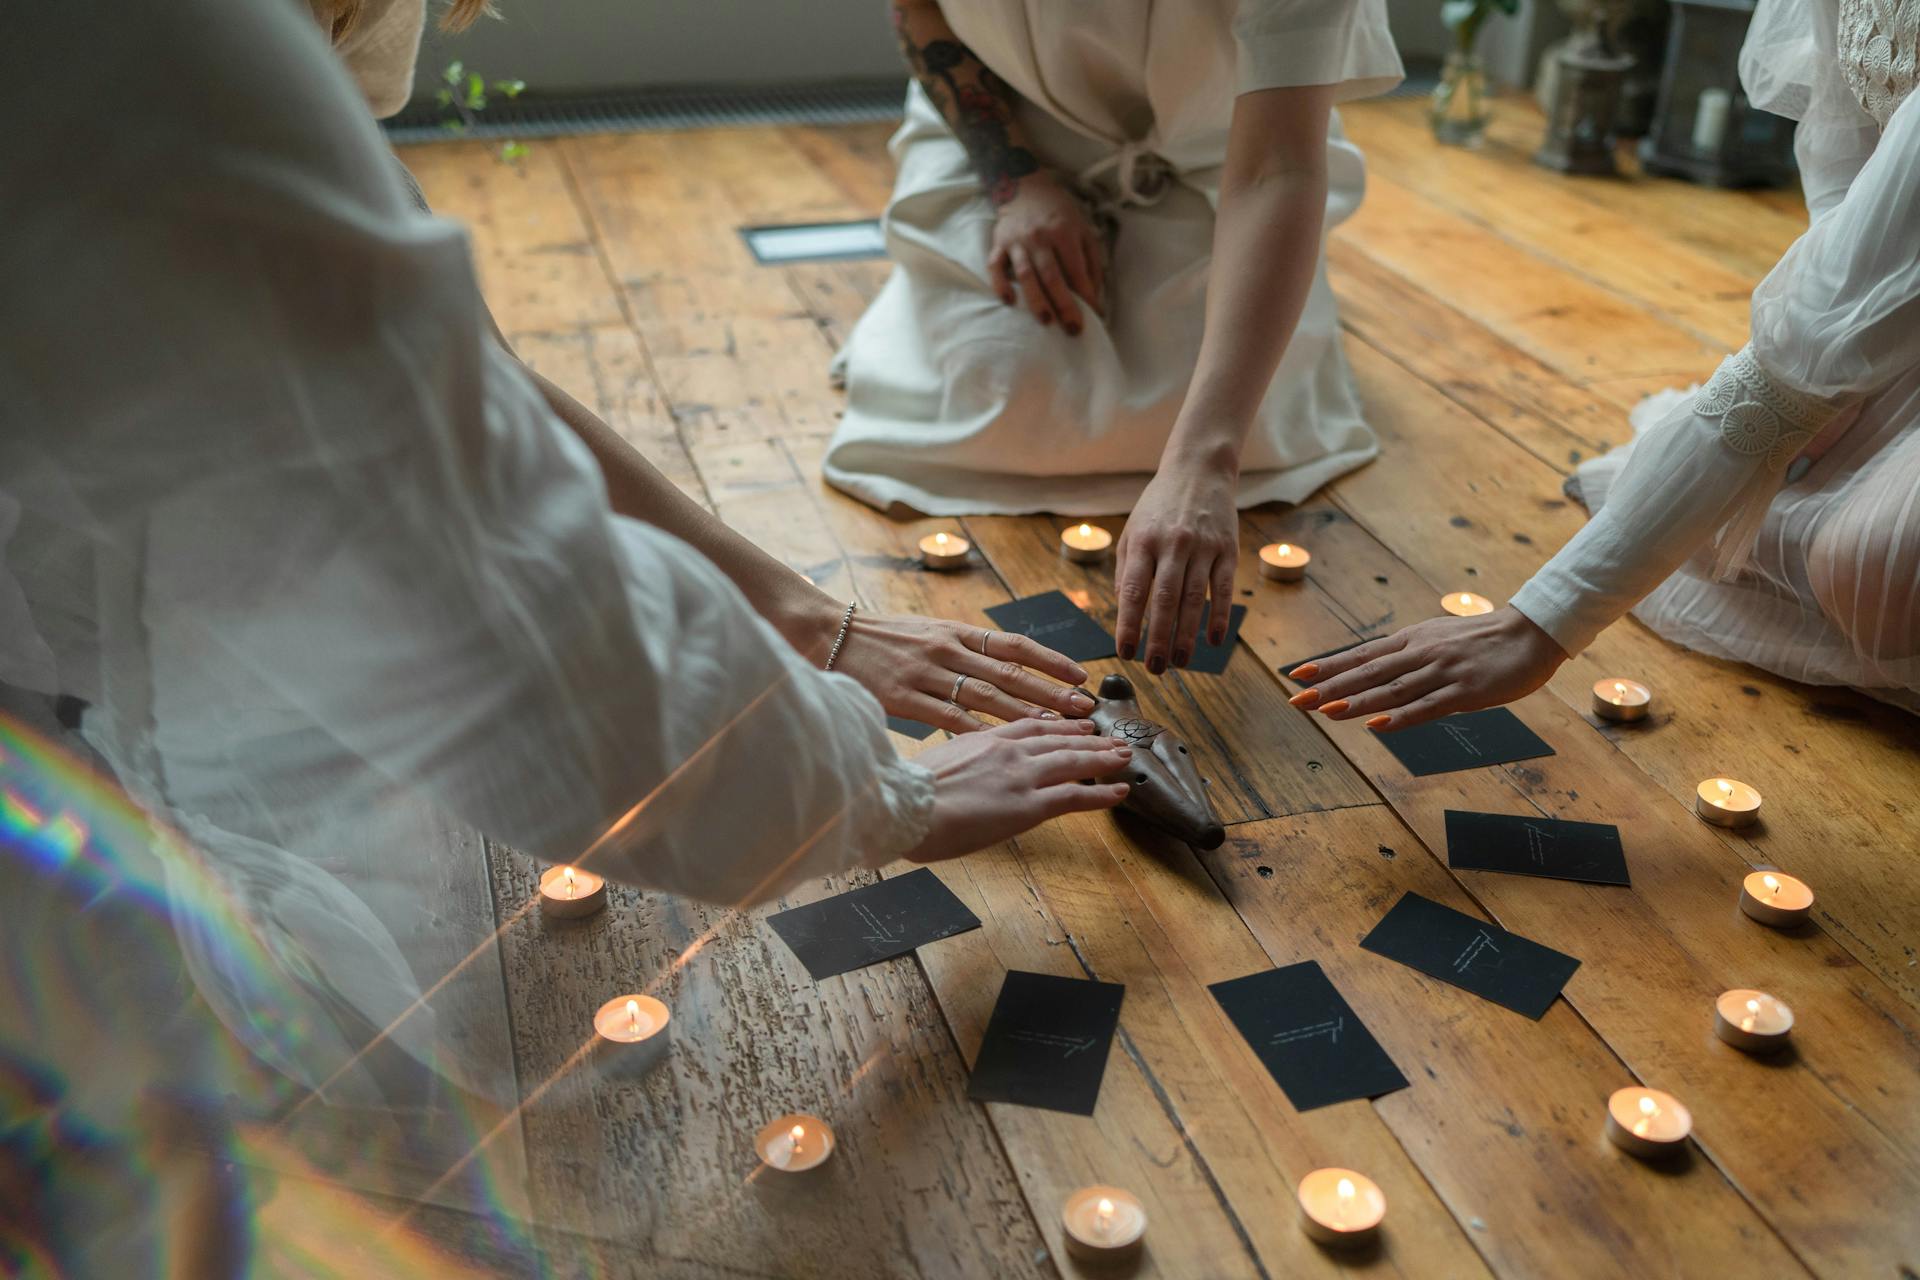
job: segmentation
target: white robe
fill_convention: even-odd
[[[1696,394],[1668,394],[1641,406],[1634,443],[1582,466],[1577,482],[1594,518],[1511,601],[1573,654],[1628,608],[1656,631],[1691,648],[1751,663],[1808,683],[1853,685],[1908,707],[1920,707],[1920,100],[1910,95],[1920,17],[1920,0],[1762,0],[1741,56],[1741,76],[1755,104],[1800,120],[1795,139],[1812,221],[1753,294],[1751,340]],[[1843,433],[1810,467],[1789,465],[1822,431]]]
[[[824,463],[829,482],[877,507],[899,504],[932,514],[1060,512],[1080,515],[1129,510],[1157,467],[1198,357],[1221,172],[1235,96],[1285,86],[1333,84],[1341,101],[1384,91],[1402,77],[1381,0],[1099,0],[942,0],[955,35],[1023,99],[1019,118],[1041,163],[1077,178],[1119,225],[1107,272],[1105,321],[1087,308],[1084,332],[1074,337],[998,300],[988,279],[987,256],[994,214],[965,150],[918,85],[909,90],[905,122],[891,144],[899,173],[885,223],[894,272],[837,359],[849,399]],[[1295,332],[1250,430],[1242,456],[1239,502],[1298,501],[1376,454],[1341,350],[1336,307],[1321,262]],[[1365,166],[1335,119],[1329,138],[1328,228],[1350,215],[1361,200]],[[1147,175],[1162,160],[1175,180],[1156,185]]]
[[[725,903],[765,899],[806,877],[894,859],[924,836],[933,800],[930,774],[895,755],[875,701],[848,677],[821,673],[782,641],[717,569],[676,538],[611,513],[596,463],[489,335],[463,230],[412,211],[390,152],[309,16],[291,3],[201,0],[147,7],[78,0],[12,14],[0,110],[23,125],[0,139],[0,187],[0,680],[86,699],[85,732],[150,818],[186,838],[159,842],[177,899],[229,902],[278,972],[235,971],[231,938],[181,936],[201,990],[250,1049],[308,1084],[327,1078],[353,1046],[331,1013],[342,1000],[379,1027],[441,973],[412,974],[373,913],[327,869],[377,836],[368,807],[394,786],[539,859],[577,861],[606,833],[588,865],[617,879]],[[431,1017],[411,1019],[397,1039],[426,1055]],[[298,1007],[267,1017],[251,993],[268,986]]]

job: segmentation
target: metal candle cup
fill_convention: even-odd
[[[970,541],[960,535],[937,532],[921,538],[918,543],[922,564],[927,569],[945,571],[959,569],[967,563],[971,549]]]
[[[796,1113],[778,1117],[760,1129],[755,1140],[755,1150],[764,1166],[781,1172],[800,1173],[819,1167],[832,1153],[835,1146],[835,1136],[830,1126],[818,1117]]]
[[[1691,1114],[1673,1095],[1637,1086],[1619,1089],[1608,1100],[1607,1136],[1616,1145],[1643,1160],[1666,1157],[1682,1149],[1691,1131]]]
[[[604,910],[607,900],[606,882],[602,876],[570,866],[557,866],[542,872],[539,883],[539,905],[543,914],[554,918],[581,918]]]
[[[671,1017],[670,1009],[657,999],[643,993],[615,997],[601,1006],[594,1016],[595,1039],[593,1056],[602,1075],[617,1079],[630,1079],[646,1073],[660,1060],[668,1045],[667,1031]]]
[[[1069,1253],[1082,1260],[1092,1262],[1115,1261],[1130,1257],[1138,1251],[1146,1225],[1146,1215],[1138,1198],[1123,1188],[1096,1185],[1079,1189],[1068,1197],[1062,1212],[1062,1224]]]
[[[1651,698],[1650,688],[1638,682],[1619,677],[1604,677],[1592,687],[1592,706],[1595,716],[1613,722],[1629,722],[1641,720],[1648,714]]]
[[[1106,559],[1113,545],[1113,535],[1104,528],[1083,523],[1063,530],[1060,535],[1060,548],[1062,556],[1069,561],[1077,563],[1097,563]]]
[[[1775,928],[1789,928],[1797,926],[1809,918],[1814,899],[1813,891],[1803,881],[1777,871],[1752,872],[1743,879],[1739,905],[1744,914],[1760,923]]]
[[[1287,543],[1275,543],[1261,547],[1259,553],[1259,571],[1264,578],[1285,583],[1302,580],[1311,561],[1311,554],[1303,548]]]
[[[1723,993],[1715,1002],[1714,1032],[1723,1041],[1747,1053],[1770,1053],[1785,1047],[1795,1021],[1792,1010],[1783,1002],[1766,993],[1747,989],[1734,989]]]
[[[1467,592],[1455,592],[1444,596],[1441,601],[1442,608],[1448,613],[1455,616],[1466,617],[1482,615],[1492,612],[1495,607],[1491,601],[1482,596]]]
[[[1373,1241],[1386,1210],[1386,1198],[1378,1185],[1360,1173],[1340,1168],[1326,1168],[1312,1171],[1300,1182],[1297,1192],[1303,1230],[1316,1242],[1337,1247],[1355,1247]]]
[[[1696,789],[1696,814],[1705,821],[1726,828],[1739,828],[1749,825],[1759,817],[1762,804],[1761,794],[1749,784],[1728,778],[1710,778],[1701,782]]]

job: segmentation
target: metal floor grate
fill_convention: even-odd
[[[471,128],[457,135],[444,128],[445,113],[432,106],[411,106],[385,123],[388,136],[394,143],[414,143],[462,137],[525,139],[610,131],[655,131],[755,125],[828,125],[899,120],[905,92],[905,80],[824,86],[659,90],[541,98],[534,94],[492,104]]]

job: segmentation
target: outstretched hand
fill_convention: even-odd
[[[852,677],[876,697],[888,714],[964,735],[986,728],[973,712],[1005,721],[1084,716],[1092,711],[1093,699],[1071,686],[1086,682],[1088,674],[1079,665],[1026,636],[937,618],[856,613],[834,669]]]
[[[1034,721],[1027,720],[948,740],[919,754],[917,762],[935,773],[935,799],[927,837],[905,856],[923,863],[960,856],[1021,834],[1040,823],[1063,814],[1112,808],[1127,796],[1130,784],[1086,781],[1107,777],[1127,767],[1133,749],[1112,739],[1096,736],[1089,720]]]
[[[1234,478],[1207,469],[1163,470],[1146,487],[1121,535],[1116,552],[1117,646],[1120,657],[1131,660],[1138,651],[1151,674],[1160,675],[1170,665],[1183,668],[1193,656],[1203,610],[1212,596],[1208,642],[1221,644],[1229,624],[1238,545]]]
[[[1508,606],[1488,614],[1470,617],[1439,617],[1415,623],[1394,634],[1294,668],[1289,677],[1313,685],[1290,700],[1294,705],[1341,721],[1366,716],[1368,727],[1377,731],[1401,730],[1448,715],[1510,703],[1541,687],[1568,657],[1555,641],[1518,610]]]

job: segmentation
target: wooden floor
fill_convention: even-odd
[[[1528,165],[1539,117],[1509,103],[1483,152],[1436,149],[1408,101],[1345,112],[1371,167],[1366,202],[1329,248],[1352,364],[1383,455],[1302,507],[1248,512],[1242,547],[1288,538],[1315,551],[1309,582],[1282,589],[1240,574],[1250,614],[1227,674],[1150,681],[1150,708],[1195,743],[1231,836],[1215,853],[1127,838],[1106,815],[1071,818],[939,871],[986,927],[817,986],[761,922],[653,894],[619,891],[614,910],[581,928],[510,924],[495,967],[525,1110],[492,1140],[560,1275],[1020,1277],[1078,1273],[1061,1251],[1060,1205],[1081,1184],[1116,1182],[1143,1196],[1151,1223],[1140,1275],[1302,1277],[1356,1269],[1411,1276],[1915,1276],[1920,1273],[1920,762],[1917,722],[1845,691],[1809,689],[1675,649],[1628,621],[1516,708],[1559,754],[1508,768],[1410,779],[1366,730],[1290,711],[1275,665],[1432,614],[1444,589],[1505,597],[1584,520],[1559,487],[1573,464],[1627,438],[1626,410],[1647,391],[1700,378],[1745,337],[1749,289],[1805,224],[1797,199],[1646,181],[1567,180]],[[756,267],[735,228],[876,215],[891,185],[885,126],[638,134],[540,142],[512,169],[479,143],[407,151],[435,207],[470,223],[490,303],[521,354],[603,413],[690,493],[820,582],[868,607],[965,617],[1009,597],[1062,586],[1112,624],[1110,573],[1062,564],[1048,518],[963,520],[990,567],[956,576],[918,573],[909,549],[935,522],[893,523],[821,486],[818,465],[839,408],[825,364],[885,275],[885,264]],[[1008,967],[1125,982],[1126,1005],[1093,1118],[966,1101],[967,1067]],[[1303,959],[1319,960],[1414,1084],[1379,1100],[1296,1113],[1223,1017],[1206,984]],[[1356,940],[1409,888],[1582,958],[1564,999],[1538,1024],[1360,950]],[[1631,891],[1447,869],[1441,819],[1449,806],[1619,823],[1634,873]],[[659,977],[675,1016],[671,1066],[638,1085],[609,1086],[562,1069],[598,1001]],[[1325,1255],[1297,1230],[1290,1197],[1300,1175],[1329,1163],[1359,1168],[1381,1182],[1392,1206],[1384,1248],[1355,1261]],[[1694,1111],[1699,1150],[1676,1170],[1636,1163],[1603,1139],[1604,1098],[1634,1080],[1676,1092]],[[1772,990],[1798,1011],[1797,1053],[1772,1063],[1733,1052],[1710,1034],[1711,998],[1733,985]],[[818,1178],[754,1179],[751,1132],[790,1108],[829,1117],[843,1146]],[[1737,914],[1740,876],[1768,864],[1816,886],[1818,928],[1776,934]],[[1688,809],[1696,780],[1723,772],[1753,782],[1769,799],[1765,829],[1745,838],[1701,824]],[[1601,728],[1585,713],[1588,686],[1602,673],[1628,673],[1658,690],[1660,713],[1643,728]],[[467,871],[448,880],[501,923],[532,893],[535,867],[493,848],[490,885]]]

